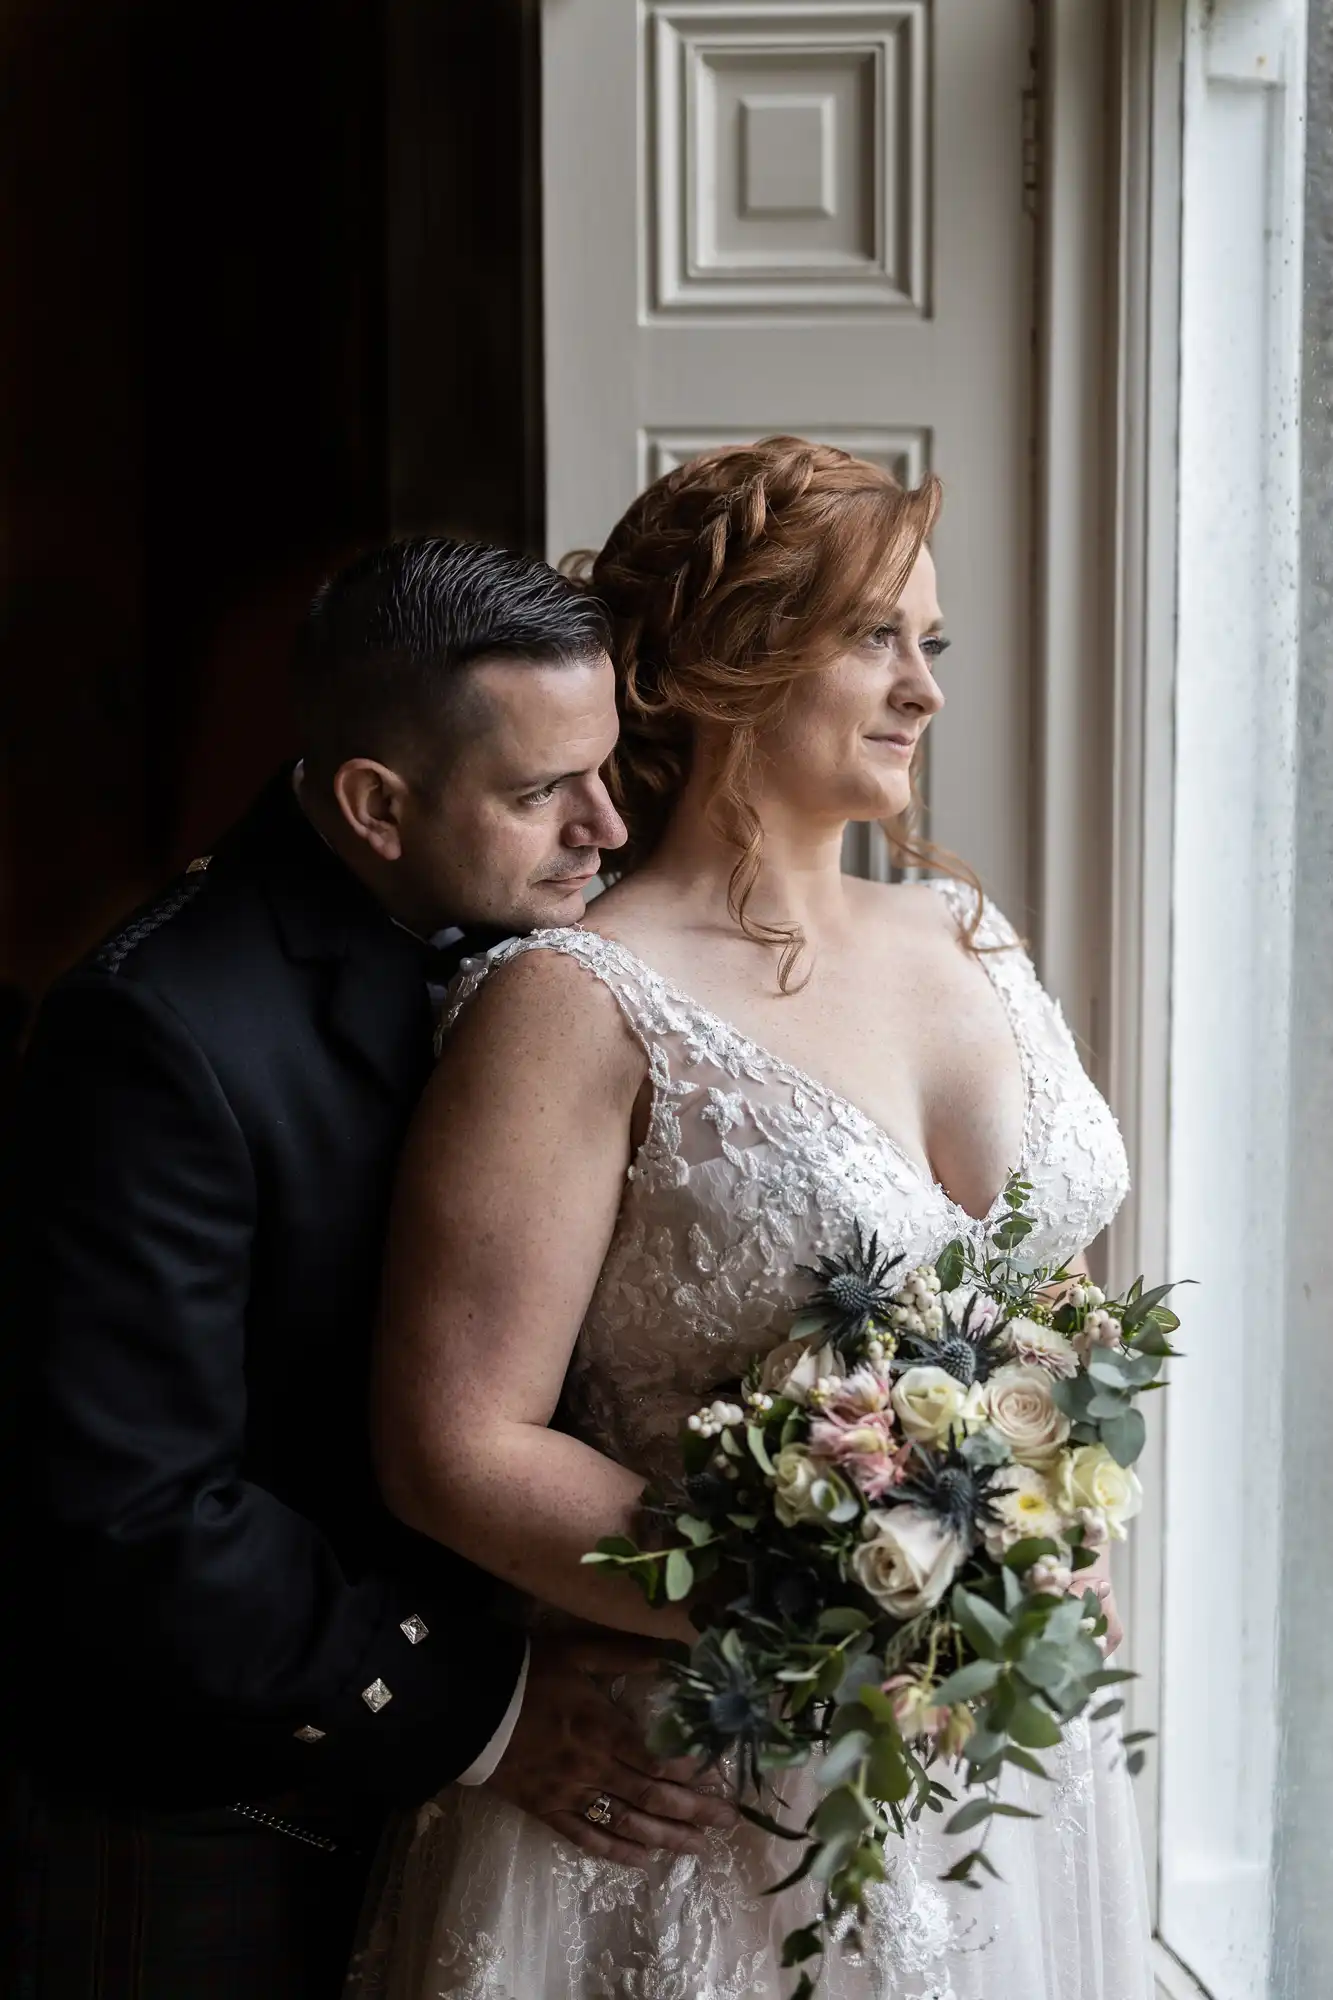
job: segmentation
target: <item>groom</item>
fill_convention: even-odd
[[[12,1740],[4,1877],[18,1888],[0,1989],[51,2000],[336,2000],[375,1841],[392,1808],[414,1806],[451,1781],[489,1783],[596,1855],[634,1862],[652,1848],[694,1849],[728,1810],[650,1759],[603,1689],[647,1662],[636,1640],[526,1641],[496,1613],[488,1578],[391,1519],[378,1498],[366,1439],[369,1357],[384,1227],[396,1156],[431,1062],[435,1010],[459,957],[508,932],[576,921],[602,852],[625,837],[600,775],[617,730],[601,609],[543,563],[496,549],[411,540],[359,560],[316,598],[298,653],[298,692],[305,751],[220,845],[57,985],[44,1006],[17,1086],[4,1293],[19,1438],[3,1526],[16,1566],[6,1597],[13,1679],[3,1704]]]

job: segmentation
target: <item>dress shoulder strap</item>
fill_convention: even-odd
[[[927,885],[944,901],[961,932],[970,925],[977,911],[978,892],[967,882],[951,877],[931,877]],[[980,948],[995,951],[1022,945],[1023,941],[1012,924],[991,899],[984,897],[981,919],[975,941]]]
[[[612,992],[629,1029],[645,1053],[650,1091],[649,1127],[630,1173],[646,1185],[677,1185],[687,1171],[682,1159],[681,1103],[701,1095],[699,1083],[680,1075],[678,1064],[688,1064],[693,1023],[689,1006],[648,967],[622,945],[595,932],[571,927],[542,930],[501,943],[481,957],[464,960],[447,994],[436,1039],[437,1055],[459,1015],[489,976],[518,956],[533,950],[555,951],[574,959]]]
[[[513,959],[533,950],[554,951],[575,959],[612,991],[633,1034],[648,1052],[679,1024],[666,1004],[662,981],[618,942],[576,926],[541,930],[507,940],[482,956],[463,960],[449,989],[440,1020],[440,1042],[487,978]]]

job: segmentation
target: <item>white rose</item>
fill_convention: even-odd
[[[1050,1373],[1038,1364],[1009,1363],[997,1370],[985,1385],[986,1410],[991,1424],[1009,1445],[1016,1460],[1040,1468],[1051,1467],[1069,1434],[1070,1421],[1053,1400]]]
[[[1060,1501],[1070,1514],[1097,1514],[1103,1518],[1110,1536],[1116,1539],[1125,1539],[1125,1523],[1140,1511],[1143,1496],[1141,1484],[1133,1469],[1119,1465],[1105,1445],[1099,1443],[1081,1446],[1067,1454],[1060,1468]]]
[[[991,1492],[998,1522],[986,1528],[984,1538],[988,1553],[998,1562],[1017,1542],[1030,1538],[1055,1539],[1062,1533],[1064,1521],[1049,1483],[1040,1471],[1027,1465],[1015,1464],[1004,1469]]]
[[[910,1367],[894,1382],[892,1401],[904,1436],[917,1442],[940,1443],[945,1441],[952,1430],[963,1422],[968,1393],[963,1384],[943,1369],[929,1365]]]
[[[802,1446],[790,1445],[779,1451],[773,1461],[775,1476],[774,1505],[777,1518],[786,1527],[821,1518],[812,1496],[815,1483],[826,1474],[827,1468],[817,1464]]]
[[[901,1505],[891,1509],[873,1511],[867,1516],[864,1529],[866,1537],[853,1556],[852,1565],[858,1580],[874,1600],[893,1616],[905,1620],[940,1602],[966,1554],[962,1541],[930,1514],[912,1505]]]
[[[761,1390],[803,1404],[815,1383],[822,1379],[843,1379],[848,1370],[832,1345],[816,1346],[807,1341],[787,1341],[770,1351],[762,1364],[759,1385]]]

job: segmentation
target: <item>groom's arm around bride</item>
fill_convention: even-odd
[[[42,2000],[333,1997],[375,1838],[389,1809],[422,1801],[452,1779],[493,1782],[600,1853],[693,1843],[709,1807],[681,1785],[635,1778],[655,1817],[605,1833],[578,1815],[646,1756],[595,1681],[642,1662],[619,1641],[528,1648],[481,1573],[393,1521],[377,1496],[367,1444],[367,1373],[388,1198],[400,1141],[432,1062],[433,1006],[473,924],[504,932],[577,919],[583,884],[623,833],[598,776],[616,727],[600,612],[545,565],[499,552],[420,542],[365,558],[316,601],[299,672],[306,763],[280,776],[216,851],[57,985],[40,1015],[16,1096],[6,1203],[6,1339],[19,1433],[5,1528],[14,1561],[7,1717],[18,1780],[6,1814],[22,1922],[7,1925],[19,1976]]]

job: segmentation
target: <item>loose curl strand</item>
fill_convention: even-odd
[[[943,492],[933,474],[908,490],[884,469],[836,448],[777,435],[750,445],[717,448],[666,473],[635,500],[600,552],[578,551],[561,566],[600,598],[610,617],[621,734],[609,768],[609,788],[628,829],[628,842],[615,858],[618,876],[629,874],[654,852],[690,775],[695,733],[705,724],[727,731],[726,747],[706,804],[710,823],[738,855],[729,880],[728,912],[748,938],[780,951],[779,986],[787,992],[806,942],[799,925],[762,922],[748,912],[763,866],[764,837],[750,789],[757,743],[781,717],[793,683],[857,643],[893,610],[938,516]],[[967,942],[972,944],[983,910],[979,883],[970,868],[918,836],[911,808],[899,820],[882,823],[894,861],[952,875],[977,892]]]

